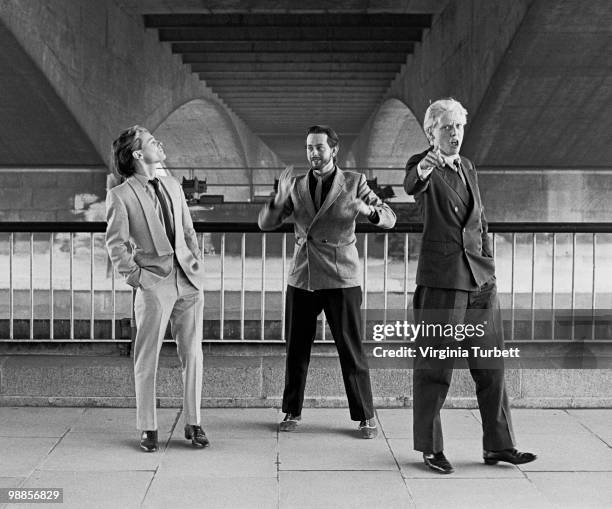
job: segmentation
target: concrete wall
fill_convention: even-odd
[[[39,169],[25,168],[0,169],[0,221],[98,221],[104,219],[104,203],[100,201],[105,188],[107,169],[103,167],[82,169],[44,168]]]
[[[421,122],[425,111],[431,100],[451,96],[461,101],[472,116],[477,111],[491,81],[529,7],[533,0],[463,0],[459,2],[449,2],[445,10],[434,18],[433,25],[413,54],[408,57],[405,65],[392,84],[388,92],[388,98],[396,98],[404,102]]]
[[[44,97],[57,97],[56,104],[48,100],[42,102],[52,109],[54,121],[44,131],[44,144],[32,138],[14,140],[36,153],[38,162],[55,161],[65,153],[75,154],[70,161],[71,166],[91,165],[93,161],[106,162],[111,142],[121,129],[137,123],[155,131],[181,106],[192,100],[205,100],[216,104],[219,109],[225,110],[219,130],[214,129],[220,116],[205,117],[209,128],[204,134],[213,138],[208,146],[223,145],[214,138],[230,123],[235,125],[236,144],[226,150],[218,151],[216,162],[220,165],[235,165],[237,153],[244,153],[246,147],[268,166],[279,166],[279,161],[236,115],[223,104],[215,94],[172,53],[169,44],[159,43],[157,31],[145,29],[141,16],[124,12],[112,0],[67,0],[59,2],[42,2],[35,0],[1,0],[0,5],[0,20],[3,24],[4,40],[14,38],[14,45],[25,57],[11,61],[0,59],[1,71],[12,75],[15,67],[30,66],[13,81],[36,79],[36,88],[43,85],[53,90]],[[35,125],[46,115],[45,106],[32,110],[11,107],[16,102],[27,103],[31,87],[9,87],[12,96],[0,96],[4,125]],[[18,151],[7,161],[0,153],[0,166],[31,164],[30,158],[23,156],[23,164]],[[89,192],[104,200],[104,182],[99,178]],[[76,132],[83,141],[82,146],[94,149],[74,151]],[[8,143],[15,132],[3,130],[3,142]],[[70,133],[60,128],[70,122],[76,126]],[[183,147],[178,143],[175,154],[186,153],[189,147]],[[63,191],[59,191],[54,202],[64,204]],[[18,131],[22,139],[29,133]],[[242,156],[239,161],[249,162]],[[32,67],[39,73],[34,76]]]
[[[32,346],[30,355],[0,355],[0,406],[89,406],[134,407],[133,361],[129,357],[119,356],[119,348],[112,354],[103,356],[93,348],[40,347]],[[279,407],[282,399],[285,360],[283,345],[218,345],[205,345],[202,405],[212,407]],[[612,405],[612,369],[506,369],[506,383],[512,406],[518,408],[603,408]],[[305,407],[347,407],[346,398],[337,356],[333,346],[315,345],[305,393]],[[370,366],[375,406],[379,408],[412,407],[412,370],[401,367],[385,368]],[[165,407],[181,405],[182,384],[179,365],[173,346],[168,345],[160,359],[157,390],[158,406]],[[456,369],[445,407],[475,408],[474,384],[467,369]]]
[[[489,169],[481,167],[479,177],[480,191],[489,221],[520,221],[531,222],[535,221],[556,222],[610,222],[612,211],[609,198],[612,191],[612,171],[606,171],[589,169],[571,170],[560,168],[543,170],[531,169],[515,170]]]

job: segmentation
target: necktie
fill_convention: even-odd
[[[167,202],[163,194],[159,188],[159,179],[155,178],[148,181],[153,187],[156,195],[159,202],[163,217],[166,233],[171,245],[174,247],[174,235],[172,227],[172,221],[169,207]]]
[[[322,187],[323,181],[322,177],[318,176],[315,173],[315,177],[317,181],[317,182],[315,190],[315,207],[317,211],[319,210],[321,206],[322,196]]]
[[[459,158],[456,158],[453,163],[455,171],[457,172],[461,179],[464,185],[467,187],[467,185],[465,177],[463,173],[462,168],[461,162]]]

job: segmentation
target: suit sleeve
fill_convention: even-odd
[[[140,268],[136,263],[130,250],[128,249],[130,236],[128,215],[125,205],[121,199],[112,190],[107,193],[106,203],[107,215],[106,245],[109,256],[113,265],[118,272],[125,277],[128,284],[133,287],[139,287]]]
[[[190,211],[188,207],[184,193],[179,183],[179,187],[178,191],[181,199],[182,221],[185,241],[188,247],[196,259],[202,260],[202,254],[199,248],[197,237],[193,224]]]
[[[428,151],[423,152],[423,153],[412,156],[408,161],[406,165],[406,173],[404,181],[404,188],[407,194],[412,195],[416,195],[426,191],[429,186],[429,179],[423,180],[419,177],[417,165],[424,158]]]
[[[389,229],[394,227],[396,222],[396,215],[389,205],[384,203],[368,186],[365,175],[361,174],[357,191],[357,197],[375,209],[375,212],[378,216],[378,220],[375,224],[385,229]]]
[[[260,211],[258,218],[258,225],[261,230],[268,231],[276,229],[293,213],[294,206],[290,196],[282,206],[274,207],[274,199],[269,200]]]

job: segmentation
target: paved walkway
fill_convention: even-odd
[[[161,451],[150,454],[140,452],[134,427],[135,409],[63,408],[0,408],[0,487],[64,488],[64,502],[60,505],[35,505],[31,507],[86,508],[264,508],[448,508],[612,508],[612,410],[514,410],[515,431],[521,448],[538,453],[538,461],[519,467],[509,465],[485,466],[481,459],[479,412],[470,410],[446,410],[443,414],[447,454],[457,473],[443,477],[425,469],[417,452],[412,451],[411,410],[378,410],[382,433],[374,440],[359,439],[346,409],[306,409],[298,433],[278,433],[276,424],[281,415],[274,409],[204,409],[204,424],[213,446],[204,450],[193,450],[182,437],[181,411],[172,409],[159,409]],[[27,504],[5,506],[23,509]]]

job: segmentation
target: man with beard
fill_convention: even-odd
[[[424,129],[430,144],[429,149],[410,158],[407,164],[404,185],[407,193],[414,196],[423,216],[424,226],[416,279],[417,287],[413,296],[414,323],[438,324],[467,324],[484,327],[482,335],[462,340],[465,347],[504,348],[496,284],[494,260],[475,169],[471,161],[460,154],[467,114],[465,108],[455,99],[441,99],[431,104],[425,112]],[[413,374],[413,417],[414,449],[422,452],[425,465],[439,474],[453,473],[453,467],[444,455],[440,413],[450,385],[453,368],[453,359],[442,361],[416,355]],[[475,382],[477,399],[482,420],[484,459],[486,464],[495,464],[501,461],[516,465],[536,460],[535,454],[515,450],[509,403],[505,385],[503,359],[496,361],[468,358],[471,375]],[[457,342],[451,337],[420,336],[416,338],[416,348],[430,346],[435,349],[454,348]]]
[[[337,134],[328,126],[313,126],[307,130],[306,155],[311,167],[307,174],[293,178],[291,167],[287,168],[279,178],[277,195],[260,212],[258,224],[262,230],[273,230],[292,215],[294,221],[296,244],[286,297],[286,371],[282,409],[286,414],[280,425],[280,431],[294,431],[300,422],[308,367],[319,313],[324,310],[337,348],[352,421],[359,421],[360,436],[369,440],[377,435],[368,364],[361,343],[360,307],[362,299],[358,253],[356,248],[355,225],[358,214],[366,216],[370,222],[384,228],[393,228],[396,218],[394,212],[371,191],[363,174],[342,170],[335,164],[340,142]]]

